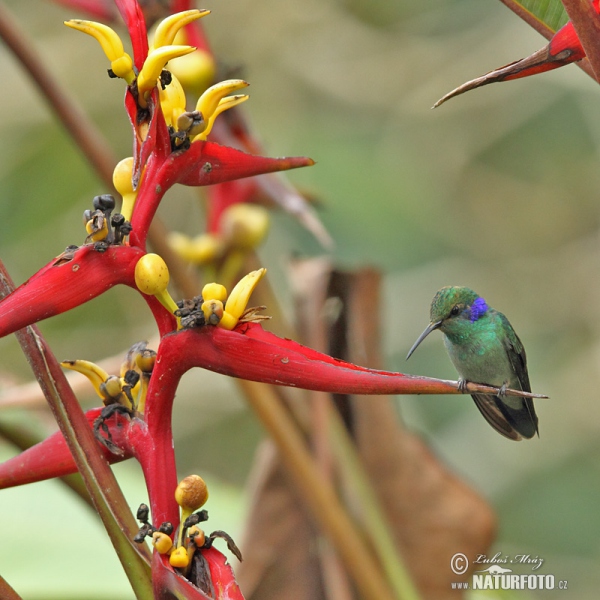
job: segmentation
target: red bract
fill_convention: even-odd
[[[45,440],[35,445],[0,465],[0,489],[41,481],[51,478],[60,477],[77,472],[77,468],[72,455],[61,432],[58,431]],[[117,414],[109,418],[106,423],[110,430],[113,443],[123,450],[123,455],[114,454],[105,445],[99,445],[106,460],[111,463],[116,463],[131,457],[133,452],[127,450],[127,441],[125,435],[127,417]],[[95,408],[86,412],[86,417],[91,428],[103,409]]]
[[[120,284],[135,286],[134,277],[135,265],[144,252],[137,248],[126,246],[109,246],[104,253],[94,250],[94,245],[88,244],[63,254],[52,261],[0,302],[0,338],[46,318],[60,314],[78,306],[102,294],[115,285]]]
[[[163,160],[150,158],[141,184],[132,219],[133,230],[131,235],[132,243],[141,246],[145,245],[145,235],[165,191],[176,183],[192,186],[201,186],[215,184],[266,173],[313,165],[313,160],[303,157],[281,158],[268,158],[250,155],[238,150],[211,142],[198,141],[193,143],[188,150],[173,152]]]
[[[108,246],[104,252],[97,251],[92,243],[78,248],[58,257],[52,261],[0,302],[0,338],[44,319],[66,312],[97,297],[115,285],[124,284],[137,290],[134,274],[137,262],[145,253],[138,248],[130,246]],[[152,311],[161,334],[174,330],[176,322],[172,314],[166,311],[154,297],[142,294]]]
[[[434,109],[451,98],[476,88],[495,82],[513,80],[552,70],[581,60],[587,56],[571,20],[558,30],[547,45],[525,58],[494,70],[482,76],[467,82],[444,96],[434,104]],[[600,13],[600,0],[593,0],[593,5],[596,11]]]
[[[137,69],[140,70],[148,54],[148,43],[147,34],[143,12],[136,0],[115,0],[115,3],[124,20],[129,32],[130,38],[132,43],[134,63]]]
[[[243,600],[243,596],[236,581],[233,572],[224,555],[213,548],[201,550],[210,574],[210,579],[213,584],[213,595],[209,596],[194,586],[174,570],[171,566],[166,556],[155,553],[153,557],[152,568],[154,576],[154,587],[156,600],[172,600],[174,593],[188,600]]]

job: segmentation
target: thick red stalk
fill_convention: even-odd
[[[179,510],[174,498],[174,492],[177,485],[177,476],[172,434],[172,409],[176,391],[181,377],[186,370],[180,369],[180,357],[166,351],[161,340],[157,354],[157,358],[147,392],[144,423],[137,423],[130,433],[130,443],[135,456],[142,466],[148,491],[152,516],[154,521],[159,524],[168,520],[176,527],[179,521]]]

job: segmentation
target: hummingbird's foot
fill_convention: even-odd
[[[506,395],[506,391],[508,388],[508,382],[504,382],[500,388],[498,396],[504,396]]]
[[[461,393],[465,393],[466,391],[467,386],[468,382],[466,379],[459,378],[458,381],[458,389]]]

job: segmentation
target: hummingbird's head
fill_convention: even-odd
[[[443,331],[454,324],[463,321],[475,322],[487,312],[488,307],[484,299],[479,296],[472,290],[466,287],[448,286],[439,290],[434,297],[430,309],[430,319],[431,323],[440,323],[437,327]]]
[[[480,319],[488,311],[488,306],[484,299],[479,296],[472,290],[466,287],[448,286],[439,290],[434,297],[430,309],[430,323],[417,340],[408,353],[407,360],[421,342],[435,329],[439,329],[447,335],[452,336],[461,336],[467,333],[470,325]]]

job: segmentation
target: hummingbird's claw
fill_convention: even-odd
[[[465,393],[467,388],[468,382],[466,379],[460,378],[458,380],[458,389],[461,393]]]

